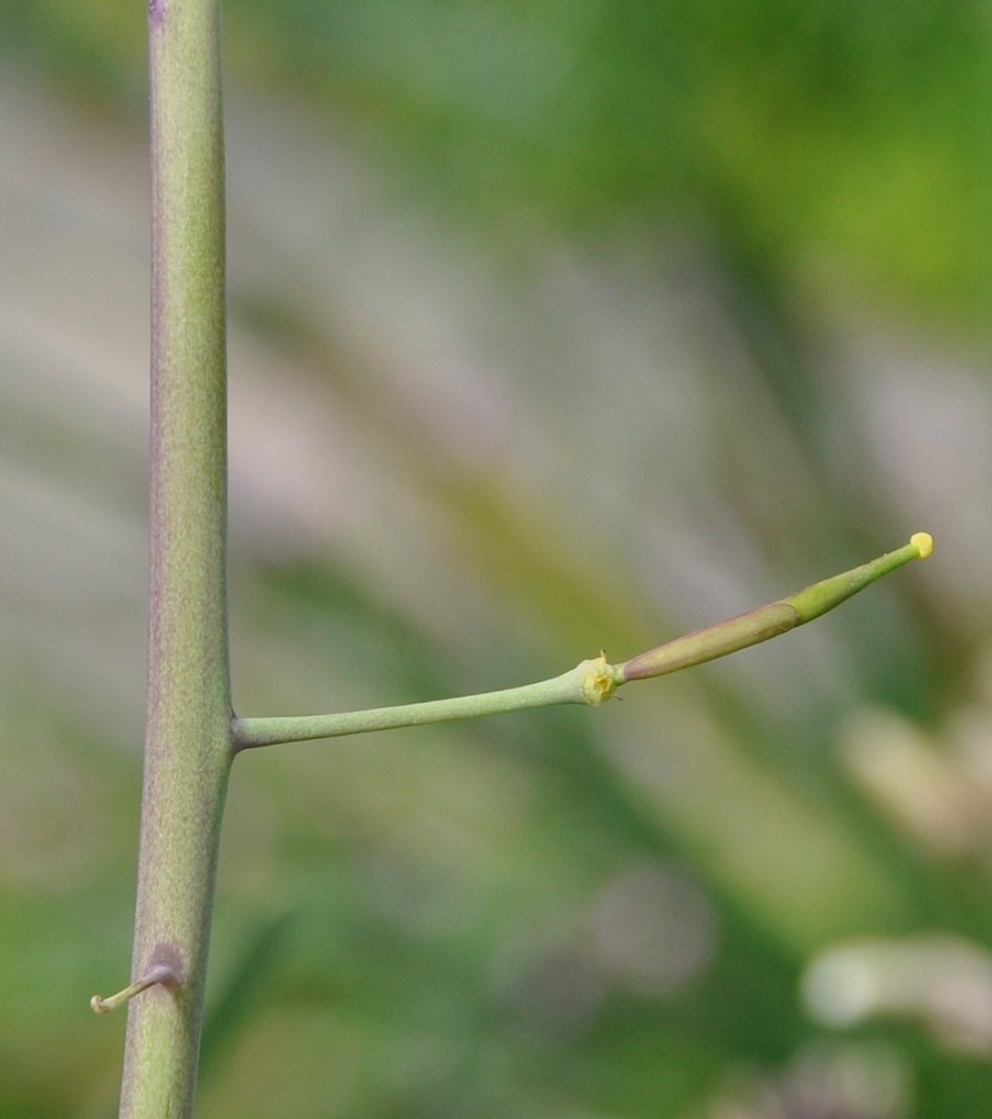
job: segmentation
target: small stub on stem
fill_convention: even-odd
[[[115,994],[105,997],[95,994],[90,1001],[91,1009],[97,1014],[107,1014],[128,1002],[133,998],[156,984],[172,985],[179,981],[175,971],[170,965],[162,963],[153,966],[146,975]]]

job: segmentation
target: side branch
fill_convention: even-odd
[[[851,570],[815,584],[791,596],[641,653],[620,665],[609,665],[604,654],[583,662],[560,676],[528,685],[481,694],[344,713],[306,716],[233,718],[230,737],[235,751],[256,747],[436,723],[562,704],[598,705],[611,698],[618,687],[633,680],[662,675],[713,660],[784,633],[827,612],[883,576],[913,560],[931,555],[933,540],[927,533],[916,533],[905,546]]]

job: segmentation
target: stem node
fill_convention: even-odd
[[[601,651],[598,657],[581,662],[579,669],[585,671],[581,681],[581,693],[585,703],[592,706],[600,705],[613,697],[619,682],[617,668],[607,662],[605,651]]]

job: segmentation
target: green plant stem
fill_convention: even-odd
[[[169,977],[130,1000],[120,1114],[127,1119],[182,1119],[192,1114],[220,824],[232,753],[226,608],[226,434],[223,147],[220,90],[220,0],[152,0],[149,8],[152,175],[152,281],[150,619],[147,719],[138,883],[132,978],[164,973]]]

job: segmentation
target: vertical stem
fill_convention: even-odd
[[[130,1002],[120,1116],[130,1119],[179,1119],[192,1115],[220,825],[230,763],[230,699],[226,615],[226,431],[223,146],[220,83],[220,0],[151,0],[149,8],[152,175],[151,541],[149,680],[138,887],[132,976],[136,979],[161,964],[171,968],[176,981],[152,987]]]

